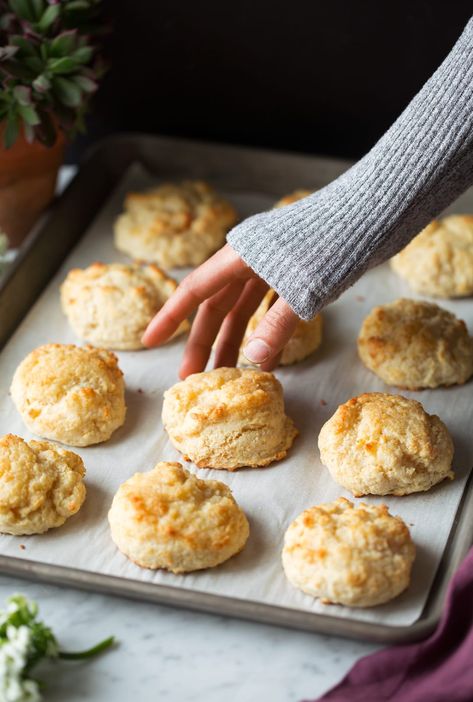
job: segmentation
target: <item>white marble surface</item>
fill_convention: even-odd
[[[177,609],[4,577],[0,577],[0,601],[16,591],[38,601],[42,617],[52,628],[64,649],[76,650],[90,645],[113,633],[119,641],[114,649],[95,660],[84,663],[62,662],[39,669],[38,676],[46,683],[45,698],[49,702],[109,702],[157,702],[221,702],[227,699],[233,702],[297,702],[304,699],[314,699],[338,681],[356,659],[376,649],[373,645]]]
[[[97,659],[85,663],[61,662],[38,669],[37,673],[45,683],[45,699],[49,702],[107,702],[154,701],[185,702],[221,702],[227,698],[235,702],[297,702],[304,699],[314,699],[337,682],[358,658],[376,649],[373,645],[177,609],[5,577],[0,577],[0,602],[14,592],[20,592],[38,601],[42,617],[53,629],[64,649],[76,650],[87,647],[113,633],[118,642],[114,649]],[[59,188],[63,188],[74,173],[74,168],[62,169]]]

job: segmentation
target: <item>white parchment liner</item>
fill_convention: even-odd
[[[76,450],[83,458],[87,468],[88,497],[80,512],[60,528],[36,537],[0,536],[0,553],[18,558],[195,590],[341,617],[393,625],[409,625],[419,618],[449,534],[473,458],[471,436],[473,428],[472,382],[462,387],[402,394],[421,400],[428,412],[438,414],[447,425],[455,440],[455,480],[444,482],[427,493],[397,498],[363,498],[376,503],[384,501],[409,524],[418,550],[410,588],[393,602],[373,609],[360,610],[324,605],[294,588],[285,579],[280,560],[283,534],[291,520],[307,507],[348,494],[335,483],[320,462],[317,447],[318,430],[340,403],[364,391],[391,391],[359,362],[355,343],[361,322],[372,306],[404,296],[416,297],[385,265],[369,273],[324,312],[324,344],[310,359],[298,365],[276,371],[284,389],[288,414],[293,418],[301,433],[287,459],[266,468],[235,471],[199,470],[190,464],[186,464],[202,478],[211,477],[227,483],[250,520],[251,535],[244,552],[217,568],[183,576],[140,569],[118,552],[110,538],[106,514],[118,485],[135,472],[149,470],[159,461],[181,458],[169,442],[160,420],[163,391],[175,383],[185,340],[177,340],[159,349],[117,353],[126,379],[128,412],[125,425],[105,444]],[[126,191],[152,185],[155,181],[136,165],[125,174],[124,179],[0,355],[0,433],[12,432],[31,439],[12,403],[8,390],[15,367],[34,348],[47,342],[78,343],[60,309],[58,289],[68,270],[99,260],[106,262],[129,260],[113,248],[112,226]],[[242,217],[272,206],[272,200],[263,195],[228,192],[227,197],[235,203]],[[441,301],[473,329],[473,304],[471,300]],[[457,211],[473,206],[471,194],[457,206]]]

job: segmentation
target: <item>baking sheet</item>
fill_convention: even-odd
[[[179,460],[179,455],[168,440],[160,421],[163,391],[177,381],[177,372],[185,341],[181,338],[159,349],[118,353],[127,388],[126,398],[128,409],[126,424],[105,444],[76,450],[83,458],[87,468],[88,497],[80,512],[59,529],[34,537],[0,536],[0,554],[141,581],[155,583],[307,611],[389,625],[408,626],[419,618],[449,534],[473,458],[469,440],[473,416],[470,386],[402,394],[420,399],[428,412],[438,413],[454,437],[456,481],[443,483],[427,493],[396,498],[363,498],[373,503],[388,502],[392,513],[401,515],[410,526],[418,550],[410,589],[391,603],[365,611],[325,605],[293,588],[286,580],[280,562],[283,534],[290,521],[306,507],[344,495],[353,498],[333,482],[318,458],[317,437],[321,426],[346,399],[362,392],[388,389],[358,361],[355,341],[362,320],[372,306],[405,295],[416,297],[385,265],[370,272],[325,312],[325,337],[321,349],[300,365],[276,371],[285,391],[287,411],[301,431],[287,459],[263,469],[249,469],[231,472],[190,468],[200,476],[226,481],[250,520],[251,536],[243,552],[218,568],[181,576],[139,569],[118,552],[110,538],[106,516],[117,486],[134,472],[151,469],[159,460]],[[16,365],[35,347],[48,342],[78,343],[60,310],[58,288],[70,268],[85,266],[96,260],[107,262],[129,260],[113,248],[112,221],[120,211],[125,192],[157,183],[137,165],[128,170],[124,179],[0,355],[0,433],[12,432],[31,439],[7,393]],[[271,206],[274,200],[263,193],[225,192],[243,217]],[[441,302],[473,328],[473,305],[467,300]]]

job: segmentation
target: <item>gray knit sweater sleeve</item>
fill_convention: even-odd
[[[473,17],[446,59],[392,126],[367,155],[341,176],[327,186],[293,205],[256,215],[242,222],[228,234],[228,241],[250,267],[275,289],[302,319],[310,319],[325,305],[336,298],[369,268],[386,260],[398,251],[432,219],[473,183]]]

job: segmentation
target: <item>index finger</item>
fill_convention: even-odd
[[[203,264],[185,278],[177,288],[174,293],[158,312],[149,324],[142,338],[142,343],[147,347],[158,345],[166,341],[176,330],[181,322],[206,299],[213,295],[230,282],[254,275],[251,270],[231,247],[227,244]]]

